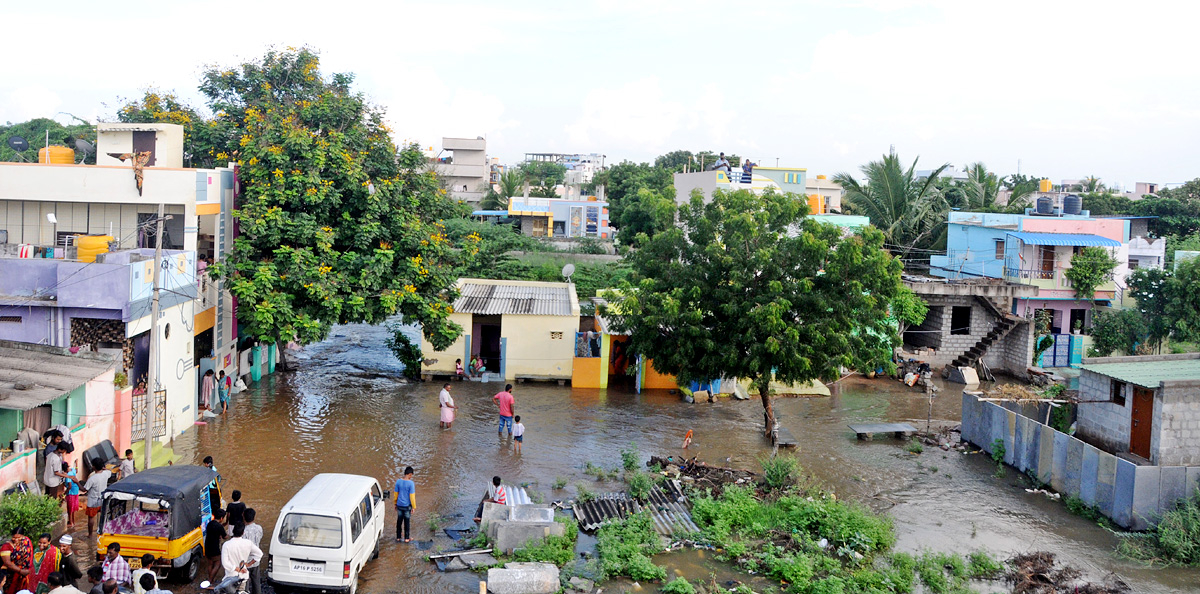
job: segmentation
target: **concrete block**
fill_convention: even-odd
[[[572,590],[580,592],[591,592],[594,587],[594,582],[585,578],[574,576],[569,580],[568,584]]]
[[[975,435],[976,418],[974,412],[978,405],[976,398],[965,391],[961,395],[962,402],[961,411],[961,437],[964,441],[975,443],[974,435]]]
[[[1080,492],[1080,488],[1083,456],[1085,445],[1082,441],[1068,437],[1067,453],[1066,460],[1065,493],[1078,497]]]
[[[1117,456],[1098,450],[1096,480],[1096,504],[1107,517],[1113,518],[1115,513],[1115,495]]]
[[[1054,435],[1057,433],[1047,426],[1039,424],[1038,427],[1039,441],[1038,464],[1038,476],[1040,481],[1044,483],[1050,483],[1053,473],[1055,445]]]
[[[979,382],[978,375],[974,369],[969,367],[951,367],[949,376],[946,381],[963,384],[969,386],[978,386]],[[952,350],[959,350],[951,345]]]
[[[1071,438],[1065,434],[1048,429],[1053,434],[1054,449],[1052,463],[1052,470],[1050,483],[1054,490],[1060,493],[1067,493],[1066,486],[1067,462],[1068,446]]]
[[[1186,496],[1191,498],[1200,486],[1200,466],[1189,466],[1186,470]]]
[[[1165,466],[1160,468],[1160,476],[1159,499],[1158,507],[1161,514],[1174,509],[1178,501],[1185,498],[1187,493],[1186,479],[1187,475],[1187,468],[1182,466]]]
[[[1136,480],[1136,465],[1126,460],[1118,458],[1116,462],[1116,478],[1113,489],[1113,512],[1111,517],[1119,526],[1129,529],[1133,524],[1132,518],[1133,508],[1134,491]]]
[[[490,554],[482,553],[465,555],[458,558],[465,566],[473,570],[479,568],[484,568],[499,564],[498,560]]]
[[[536,504],[522,504],[524,505],[509,506],[509,514],[508,519],[514,521],[539,522],[554,522],[554,513],[552,507]]]
[[[558,591],[560,587],[559,578],[559,570],[555,565],[548,563],[509,563],[503,568],[493,568],[488,570],[487,581],[487,590],[493,594],[552,594]]]
[[[523,548],[531,543],[535,544],[539,543],[547,536],[560,536],[564,534],[565,526],[559,522],[540,523],[505,521],[497,521],[489,525],[489,537],[494,541],[494,548],[505,553],[510,553],[515,550]]]
[[[481,518],[481,524],[485,525],[491,522],[504,520],[508,520],[510,507],[505,505],[489,502],[485,502]]]
[[[1159,505],[1161,474],[1159,466],[1136,466],[1134,472],[1135,477],[1133,495],[1131,519],[1131,530],[1145,530],[1156,523],[1160,514]]]
[[[1084,444],[1080,470],[1080,486],[1079,497],[1088,505],[1096,505],[1097,476],[1099,461],[1099,450],[1089,444]]]
[[[1012,466],[1016,458],[1016,451],[1015,434],[1018,415],[1011,411],[1007,411],[1005,418],[1003,436],[1006,448],[1004,462]]]
[[[1013,443],[1014,443],[1014,458],[1013,465],[1016,469],[1024,473],[1029,467],[1028,460],[1029,456],[1027,438],[1029,434],[1033,431],[1031,420],[1023,416],[1019,416],[1016,420]]]

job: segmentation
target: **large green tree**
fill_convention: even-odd
[[[949,206],[934,184],[948,164],[944,164],[934,169],[928,177],[915,176],[916,158],[906,170],[894,152],[860,167],[867,183],[861,183],[850,174],[845,172],[835,175],[834,181],[843,187],[845,200],[853,207],[855,213],[867,216],[873,225],[883,232],[888,249],[903,258],[914,249],[934,247],[945,232],[945,224]]]
[[[618,330],[630,333],[632,351],[650,358],[658,371],[675,374],[683,381],[724,377],[749,379],[762,400],[766,432],[773,432],[775,422],[769,387],[772,379],[787,383],[837,377],[841,368],[863,368],[875,363],[880,352],[897,344],[895,324],[887,320],[891,303],[905,290],[900,281],[901,265],[883,250],[884,235],[872,227],[845,238],[838,228],[805,218],[807,208],[801,196],[740,190],[729,193],[717,191],[708,205],[697,193],[680,212],[680,225],[659,233],[629,257],[635,276],[633,284],[608,295]]]
[[[530,196],[552,198],[557,196],[556,186],[564,183],[566,170],[565,166],[559,163],[547,161],[529,161],[519,165],[519,170],[524,182],[529,183],[531,187]]]
[[[621,212],[621,218],[617,221],[622,245],[640,245],[656,234],[672,227],[675,223],[676,206],[674,188],[670,187],[663,190],[640,188],[636,195],[623,199],[626,203]]]
[[[1001,187],[1000,179],[996,174],[988,170],[982,162],[976,162],[967,166],[967,179],[959,185],[964,195],[967,209],[974,211],[996,211],[1001,209],[997,200]]]
[[[135,123],[170,123],[180,125],[184,131],[184,162],[185,166],[201,168],[226,165],[232,158],[224,145],[228,140],[221,133],[217,122],[204,116],[200,110],[186,103],[173,92],[166,92],[155,89],[146,89],[140,98],[125,101],[116,114],[118,122]]]
[[[417,146],[396,147],[383,120],[383,111],[352,90],[352,74],[322,75],[317,54],[307,49],[268,52],[263,58],[225,69],[215,68],[204,72],[200,89],[214,115],[208,126],[218,152],[240,161],[241,196],[235,215],[241,230],[231,252],[213,270],[228,279],[230,288],[239,301],[239,319],[249,334],[259,340],[295,340],[307,344],[324,338],[332,324],[352,322],[379,323],[396,312],[420,326],[436,348],[446,348],[462,330],[449,321],[457,260],[477,252],[475,237],[452,245],[438,220],[457,212],[425,165],[425,159]]]
[[[616,222],[619,229],[626,206],[634,201],[641,188],[663,193],[673,186],[673,177],[670,170],[646,163],[635,163],[628,160],[609,167],[595,176],[594,183],[605,187],[605,199],[609,202],[610,220]]]
[[[0,161],[38,162],[40,149],[45,148],[48,135],[50,145],[59,145],[75,149],[75,140],[84,140],[94,145],[96,141],[96,130],[95,125],[75,116],[71,116],[72,123],[65,125],[49,118],[38,118],[14,124],[10,122],[0,126]],[[16,135],[26,139],[29,148],[19,153],[9,147],[8,140]],[[74,161],[95,164],[95,153],[85,156],[77,153]]]

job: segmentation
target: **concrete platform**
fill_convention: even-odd
[[[891,433],[897,438],[902,439],[911,435],[918,430],[907,423],[875,423],[873,424],[863,424],[849,425],[850,429],[855,432],[858,440],[872,440],[874,433]]]

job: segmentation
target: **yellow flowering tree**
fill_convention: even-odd
[[[409,322],[419,323],[426,337],[438,348],[448,347],[462,330],[449,320],[455,280],[454,268],[478,249],[471,245],[451,245],[438,221],[454,213],[455,205],[439,192],[436,179],[424,166],[425,158],[416,146],[397,147],[384,124],[382,110],[351,89],[352,74],[321,75],[318,55],[307,49],[268,52],[262,59],[227,69],[206,70],[200,88],[213,115],[205,129],[215,138],[214,149],[238,160],[240,192],[234,212],[240,231],[229,256],[214,266],[214,273],[227,277],[238,300],[238,318],[250,335],[265,341],[294,339],[303,344],[323,340],[333,323],[379,323],[399,312]]]

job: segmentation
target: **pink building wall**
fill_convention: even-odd
[[[1127,221],[1119,219],[1084,220],[1080,219],[1066,219],[1054,217],[1039,218],[1035,217],[1024,217],[1021,231],[1032,232],[1066,233],[1093,234],[1125,243],[1125,229]]]

